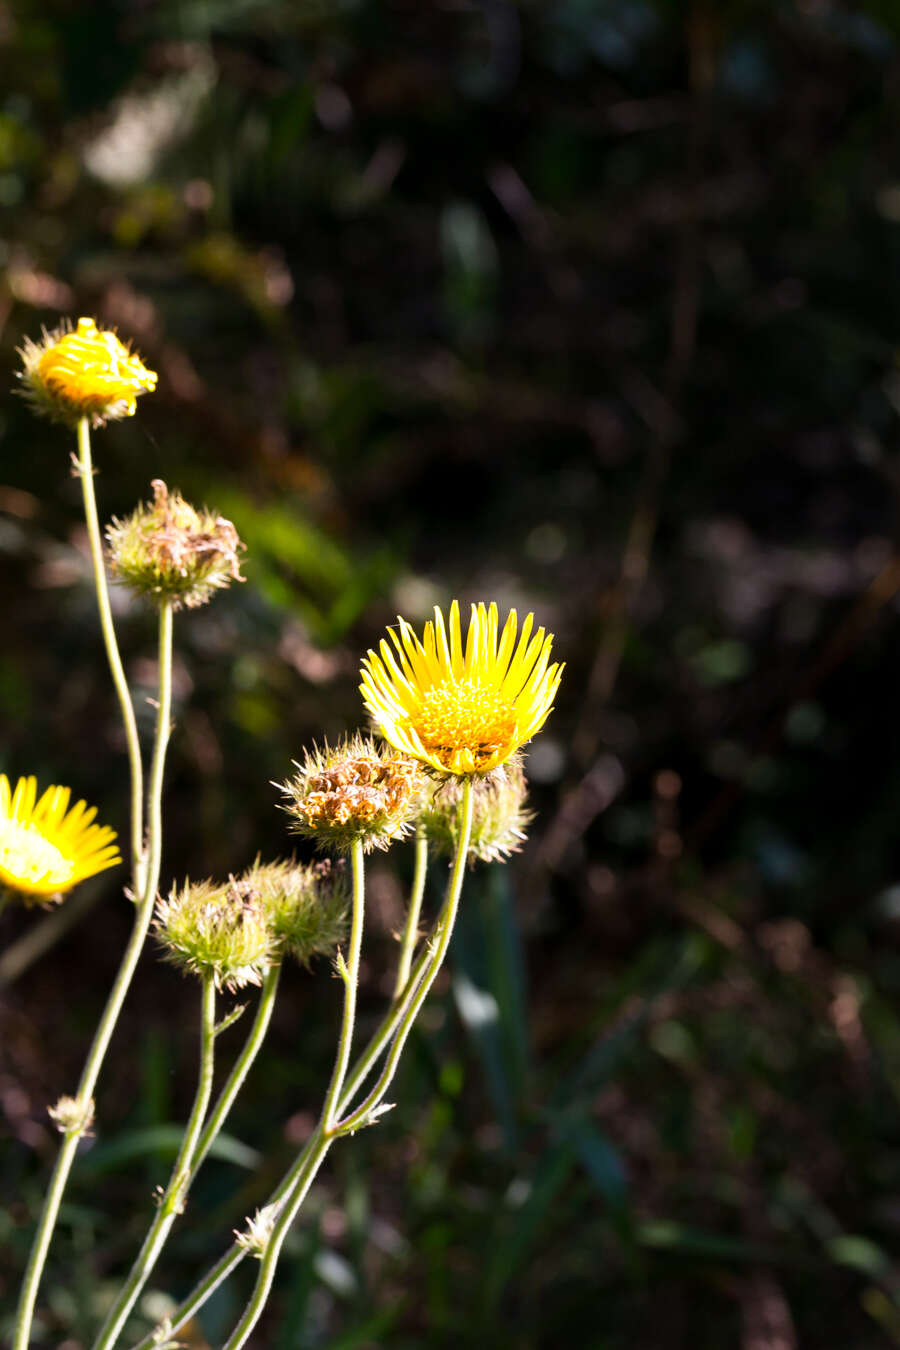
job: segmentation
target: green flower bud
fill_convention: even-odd
[[[154,927],[157,938],[166,950],[166,959],[188,973],[214,980],[216,987],[234,990],[249,984],[259,984],[265,972],[278,957],[266,911],[243,881],[230,878],[224,885],[208,881],[196,883],[188,881],[180,888],[174,887],[167,900],[158,900]]]
[[[114,519],[106,531],[111,568],[116,579],[136,594],[148,596],[158,603],[164,599],[171,600],[175,609],[196,607],[208,602],[214,592],[244,578],[240,572],[239,555],[245,548],[231,522],[207,510],[195,510],[177,491],[170,494],[166,484],[160,480],[153,480],[154,501],[138,507],[134,513],[123,520]]]
[[[520,758],[515,758],[481,778],[473,781],[473,816],[468,860],[471,865],[476,859],[487,862],[504,861],[520,849],[526,837],[525,830],[534,815],[525,809],[527,785]],[[433,852],[452,857],[455,853],[458,836],[462,786],[451,778],[444,783],[432,783],[419,818]]]
[[[326,744],[322,750],[306,751],[304,763],[295,765],[299,772],[281,787],[290,800],[285,808],[292,817],[295,832],[315,839],[320,848],[346,851],[359,840],[367,853],[375,848],[387,849],[392,841],[408,832],[426,777],[416,761],[403,754],[383,751],[369,738],[357,735],[332,748]]]
[[[314,956],[331,954],[345,935],[348,904],[348,889],[342,864],[335,866],[329,861],[305,865],[292,860],[263,863],[258,860],[242,874],[237,884],[260,908],[265,917],[277,953],[292,954],[301,965],[308,966]]]

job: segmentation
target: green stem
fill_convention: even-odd
[[[124,1323],[153,1269],[177,1216],[182,1212],[195,1165],[197,1148],[210,1097],[213,1078],[215,1030],[215,986],[212,976],[203,978],[201,1017],[201,1043],[198,1081],[192,1109],[166,1191],[127,1279],[111,1308],[94,1345],[94,1350],[108,1350],[115,1342]]]
[[[339,953],[339,971],[344,983],[344,999],[341,1029],[334,1067],[318,1125],[310,1143],[302,1152],[291,1170],[296,1173],[289,1199],[277,1217],[263,1253],[255,1287],[244,1313],[222,1350],[239,1350],[255,1327],[269,1294],[284,1239],[330,1145],[332,1127],[338,1113],[341,1094],[348,1066],[354,1027],[364,916],[364,861],[362,843],[357,839],[352,850],[353,895],[349,959],[345,962]]]
[[[427,869],[428,851],[427,838],[421,825],[417,831],[415,849],[415,866],[408,912],[403,934],[401,950],[393,997],[396,1001],[402,996],[408,984],[413,953],[418,936],[420,916]]]
[[[136,898],[143,893],[142,870],[144,859],[143,820],[143,775],[140,745],[135,713],[117,643],[109,597],[102,541],[95,496],[89,425],[88,418],[80,418],[78,425],[78,473],[81,481],[84,510],[88,533],[101,628],[112,678],[118,698],[126,736],[131,782],[131,832],[132,884]]]
[[[395,1033],[423,977],[430,968],[434,952],[433,942],[424,948],[416,959],[403,998],[392,1006],[364,1052],[348,1076],[340,1098],[339,1112],[348,1109],[360,1088]],[[198,1283],[169,1319],[169,1329],[174,1334],[198,1311],[217,1288],[247,1256],[247,1248],[234,1243]],[[319,1142],[318,1129],[310,1138],[291,1168],[268,1199],[267,1206],[278,1206],[288,1196],[295,1185],[306,1183],[307,1170],[313,1164],[312,1155]],[[133,1346],[131,1350],[152,1350],[156,1343],[153,1332]],[[433,934],[436,939],[444,915],[443,910]]]
[[[418,984],[405,1010],[381,1073],[370,1093],[355,1111],[335,1125],[332,1132],[335,1136],[353,1133],[372,1120],[372,1113],[382,1101],[395,1073],[410,1031],[440,969],[447,951],[455,922],[470,839],[473,809],[473,794],[471,777],[464,780],[460,814],[460,833],[444,906],[433,939],[434,951],[430,968]]]
[[[461,809],[460,834],[447,894],[440,918],[430,961],[417,985],[402,1017],[384,1069],[375,1088],[360,1108],[343,1122],[337,1123],[329,1104],[338,1095],[330,1093],[302,1172],[276,1221],[266,1246],[253,1294],[243,1315],[223,1350],[241,1350],[256,1324],[268,1297],[282,1246],[333,1138],[372,1120],[372,1112],[380,1102],[394,1074],[403,1047],[416,1015],[436,977],[449,945],[460,895],[471,830],[473,793],[470,779],[466,778],[464,785]]]
[[[267,1031],[273,1010],[281,972],[281,966],[275,964],[269,968],[264,979],[253,1024],[248,1034],[242,1050],[222,1088],[220,1094],[204,1128],[196,1149],[193,1168],[194,1174],[199,1169],[222,1126],[258,1052]]]
[[[161,798],[166,749],[170,730],[172,670],[172,610],[167,600],[160,609],[159,634],[159,691],[153,757],[151,769],[149,822],[150,832],[149,865],[143,892],[137,905],[131,935],[92,1043],[77,1090],[77,1097],[88,1119],[97,1079],[123,1003],[133,976],[153,914],[161,852]],[[27,1350],[38,1289],[61,1200],[81,1137],[86,1127],[82,1124],[67,1131],[59,1153],[31,1250],[21,1293],[12,1350]]]

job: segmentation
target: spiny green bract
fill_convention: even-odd
[[[276,950],[280,953],[290,954],[303,965],[308,965],[314,956],[331,954],[345,934],[349,895],[342,865],[335,866],[329,861],[305,865],[291,860],[266,863],[256,862],[242,874],[239,883],[260,907],[265,916]]]
[[[187,972],[214,981],[217,988],[236,989],[249,984],[259,984],[265,972],[277,958],[277,948],[265,908],[246,892],[240,881],[232,878],[224,884],[205,881],[194,883],[187,881],[181,888],[175,887],[167,899],[158,901],[155,922],[156,936],[166,950],[166,959]]]

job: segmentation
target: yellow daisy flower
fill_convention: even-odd
[[[69,890],[84,879],[121,862],[113,829],[92,824],[97,811],[81,800],[69,810],[70,792],[69,787],[49,786],[38,800],[35,777],[20,778],[12,791],[7,776],[0,774],[0,884],[25,895],[47,900]]]
[[[482,774],[507,761],[515,750],[539,731],[552,707],[563,667],[548,664],[552,640],[541,627],[532,637],[533,615],[528,613],[516,646],[517,616],[513,609],[499,633],[497,604],[472,606],[465,649],[461,640],[459,606],[453,601],[447,628],[441,610],[436,607],[434,623],[428,622],[421,642],[405,619],[398,617],[399,633],[388,629],[395,651],[382,639],[378,654],[371,650],[362,664],[362,695],[384,738],[396,748],[428,764],[441,773],[459,775]]]
[[[22,379],[25,394],[37,410],[57,420],[73,423],[86,416],[96,427],[106,421],[134,415],[138,395],[156,388],[157,375],[144,366],[139,356],[131,352],[112,331],[99,329],[92,318],[80,318],[74,331],[64,325],[50,333],[45,332],[41,344],[28,339],[20,350],[23,361]]]

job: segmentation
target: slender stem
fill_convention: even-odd
[[[100,621],[110,670],[120,706],[127,742],[131,787],[131,837],[132,883],[135,896],[143,894],[142,868],[144,860],[143,825],[143,777],[141,751],[135,713],[117,643],[109,597],[102,542],[95,496],[89,425],[88,418],[80,418],[78,425],[78,473],[81,481],[85,516],[88,532]]]
[[[394,1076],[408,1036],[446,955],[455,922],[470,839],[473,809],[473,795],[471,777],[464,780],[460,817],[460,833],[446,897],[433,940],[434,950],[430,968],[418,984],[406,1008],[379,1078],[367,1097],[349,1116],[337,1123],[332,1132],[336,1135],[352,1133],[370,1121],[371,1114],[381,1102]]]
[[[144,888],[136,906],[132,932],[91,1046],[77,1090],[77,1101],[82,1105],[84,1121],[90,1120],[94,1088],[123,1003],[132,979],[152,917],[158,881],[161,852],[161,798],[166,749],[170,730],[172,672],[172,610],[166,600],[160,608],[159,637],[159,680],[156,728],[150,783],[150,833],[149,866],[144,878]],[[51,1180],[29,1257],[18,1307],[13,1350],[27,1350],[38,1289],[63,1194],[77,1150],[79,1140],[87,1127],[84,1123],[66,1131]]]
[[[408,912],[402,940],[401,951],[393,996],[395,1000],[400,998],[408,984],[413,953],[418,936],[420,916],[427,868],[428,850],[427,839],[424,829],[420,826],[417,832],[415,848],[415,866]]]
[[[193,1171],[196,1174],[221,1128],[258,1052],[267,1031],[273,1010],[282,967],[274,964],[268,971],[264,979],[253,1024],[248,1034],[243,1047],[228,1076],[204,1128],[194,1156]]]
[[[361,1056],[347,1077],[340,1099],[339,1111],[347,1110],[363,1083],[395,1033],[422,979],[432,962],[434,948],[431,943],[424,948],[416,959],[403,999],[392,1006]],[[173,1334],[191,1318],[248,1254],[245,1247],[234,1243],[198,1283],[187,1297],[171,1315],[168,1326]],[[294,1186],[305,1181],[314,1148],[320,1142],[317,1130],[310,1138],[304,1148],[267,1201],[267,1206],[277,1206],[288,1196]],[[152,1350],[155,1344],[153,1332],[133,1346],[131,1350]],[[434,932],[436,937],[441,918]]]
[[[354,1027],[364,916],[364,862],[362,844],[358,839],[352,849],[353,898],[349,959],[345,962],[339,953],[339,970],[344,982],[344,998],[341,1031],[333,1070],[318,1126],[308,1147],[302,1153],[302,1169],[287,1202],[275,1222],[263,1253],[255,1288],[245,1310],[223,1350],[239,1350],[255,1327],[269,1294],[283,1241],[330,1146],[332,1128],[339,1111],[340,1098],[348,1066]],[[292,1170],[299,1170],[300,1158]]]
[[[183,1210],[195,1163],[196,1153],[203,1123],[209,1103],[213,1078],[215,1030],[215,986],[212,976],[203,979],[201,1013],[201,1041],[198,1083],[191,1112],[168,1185],[129,1275],[113,1304],[94,1344],[94,1350],[107,1350],[114,1344],[123,1325],[154,1267],[176,1218]]]

